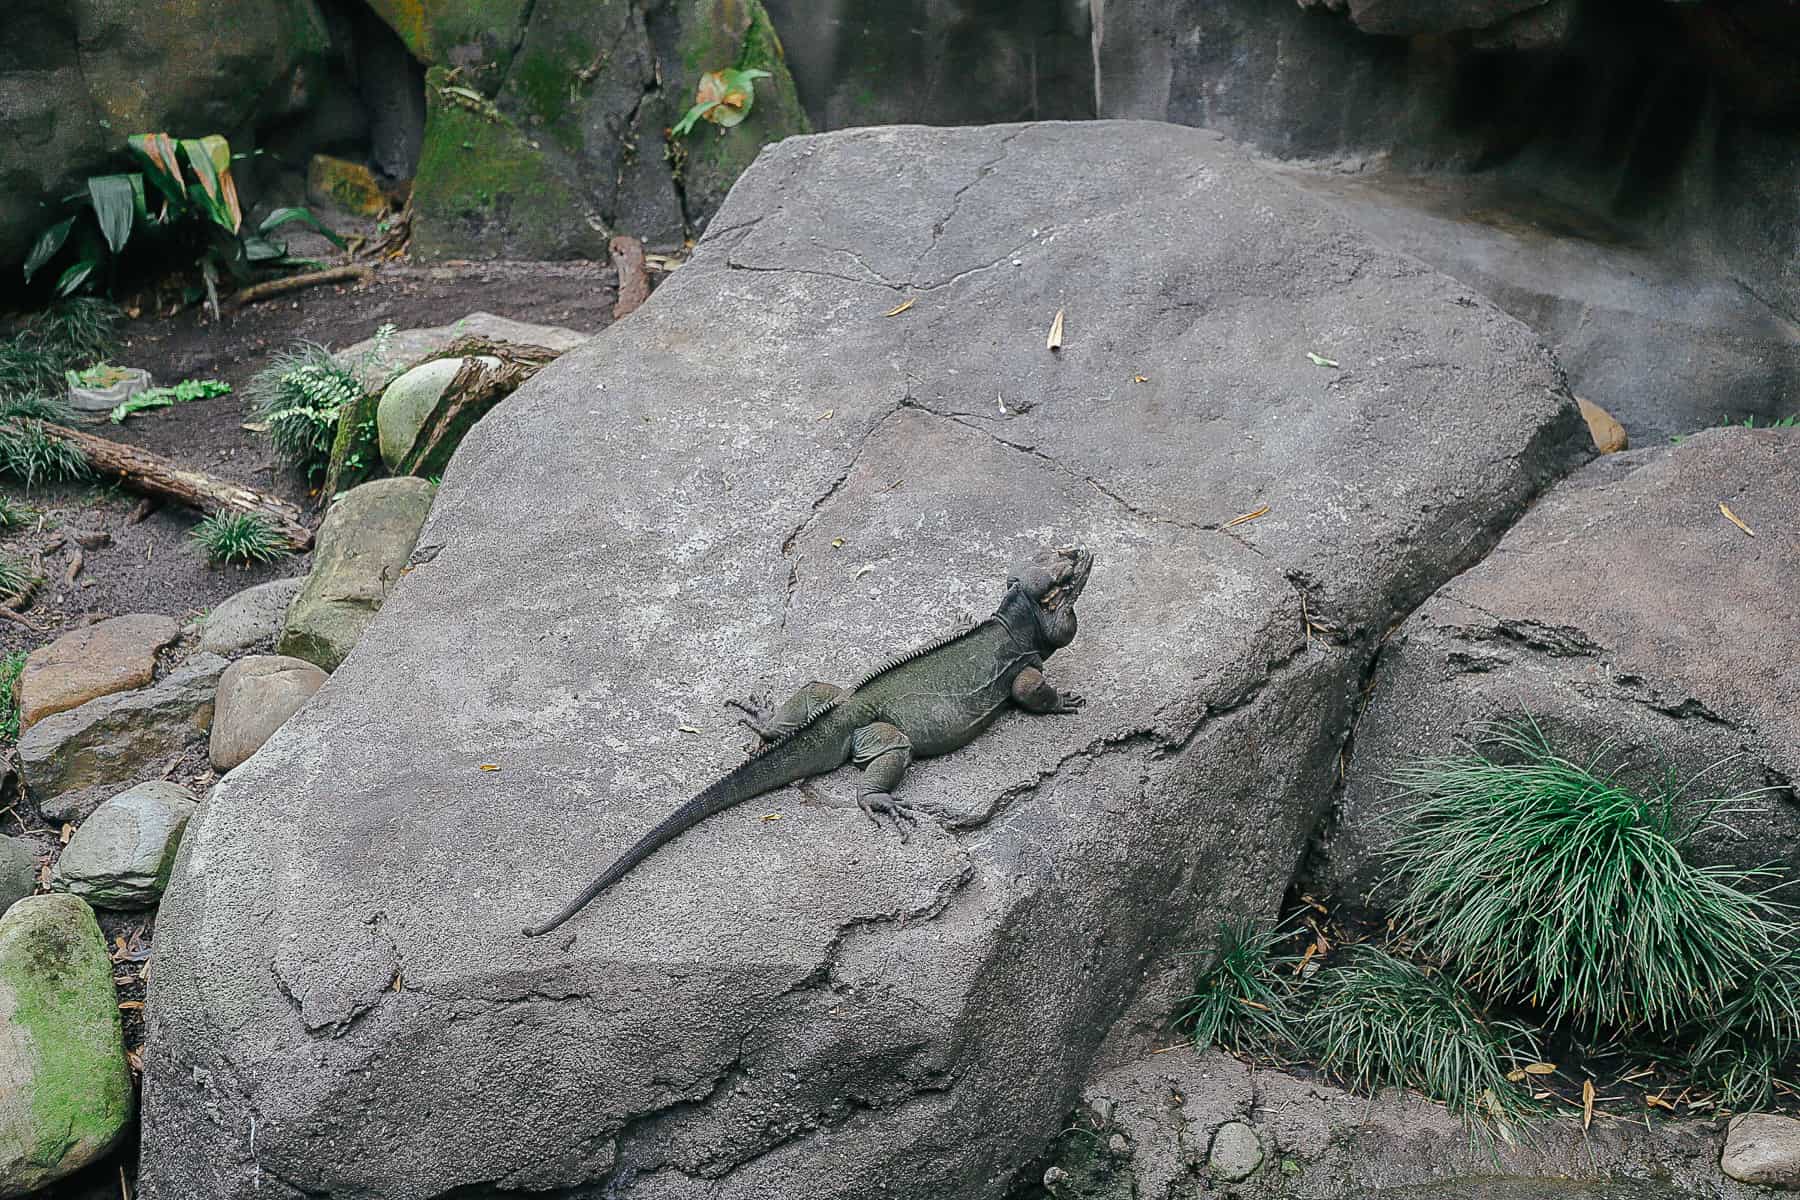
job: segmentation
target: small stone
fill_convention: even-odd
[[[160,777],[169,760],[204,739],[210,727],[217,683],[228,663],[217,655],[196,653],[152,687],[101,697],[73,709],[46,717],[22,733],[17,746],[20,773],[27,791],[47,820],[78,822],[105,800],[134,783]]]
[[[373,481],[350,490],[331,505],[316,535],[313,569],[289,609],[278,652],[309,661],[329,671],[337,667],[372,620],[407,563],[432,501],[434,489],[428,481],[410,476]]]
[[[377,407],[377,433],[382,461],[391,469],[398,469],[457,374],[469,360],[464,358],[439,358],[416,366],[397,378],[384,389]],[[502,364],[498,358],[483,356],[475,360],[492,369],[498,369]]]
[[[1735,1116],[1729,1123],[1720,1165],[1724,1174],[1743,1183],[1790,1190],[1800,1190],[1800,1120],[1780,1115],[1757,1113]]]
[[[222,675],[218,689],[208,752],[214,771],[224,774],[248,759],[326,682],[328,675],[316,665],[297,658],[275,655],[246,657],[232,664]]]
[[[1208,1158],[1208,1165],[1211,1171],[1226,1182],[1237,1182],[1247,1178],[1262,1164],[1263,1150],[1256,1131],[1242,1121],[1230,1121],[1221,1126],[1214,1135]]]
[[[166,885],[185,826],[199,805],[190,790],[163,780],[144,782],[106,801],[80,825],[57,861],[51,885],[54,890],[79,896],[93,906],[105,908],[138,908],[157,904]]]
[[[1096,1097],[1089,1100],[1088,1109],[1091,1118],[1098,1124],[1103,1126],[1112,1123],[1116,1109],[1116,1103],[1109,1097]]]
[[[1577,396],[1577,405],[1587,424],[1596,449],[1602,455],[1628,450],[1629,442],[1625,429],[1611,414],[1599,406]]]
[[[46,716],[73,709],[95,698],[146,686],[154,676],[157,652],[179,638],[180,625],[171,618],[152,614],[134,614],[105,620],[66,634],[29,655],[17,682],[21,728],[28,727]]]
[[[1060,1167],[1052,1166],[1046,1170],[1042,1179],[1042,1186],[1054,1195],[1057,1189],[1068,1184],[1071,1178],[1068,1172]]]
[[[53,894],[20,899],[0,919],[0,1100],[0,1196],[24,1196],[70,1174],[110,1152],[127,1129],[133,1112],[133,1088],[124,1050],[121,1019],[105,940],[90,907],[75,896]]]
[[[239,592],[222,602],[199,622],[199,651],[228,656],[266,644],[271,645],[280,635],[288,607],[304,582],[304,577],[295,577],[259,584]]]
[[[0,835],[0,916],[14,903],[35,892],[37,868],[37,849],[34,843],[25,839]]]

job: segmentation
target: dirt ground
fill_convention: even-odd
[[[134,415],[120,426],[101,422],[92,432],[157,452],[178,462],[300,503],[316,525],[318,500],[302,477],[277,463],[265,436],[242,428],[248,419],[239,389],[270,357],[294,341],[314,341],[336,350],[362,340],[385,322],[404,328],[448,324],[476,310],[593,333],[608,324],[617,289],[612,267],[593,263],[485,262],[382,266],[372,283],[314,287],[245,307],[215,326],[200,308],[119,322],[119,345],[110,362],[148,369],[158,384],[216,377],[232,385],[233,394]],[[35,648],[81,622],[132,612],[156,612],[184,619],[199,615],[238,590],[266,580],[302,573],[308,564],[302,555],[260,567],[212,567],[187,541],[198,515],[179,508],[160,507],[136,524],[130,521],[140,498],[108,482],[35,488],[29,495],[10,482],[0,490],[34,512],[33,523],[0,537],[0,546],[26,562],[41,558],[44,583],[20,622],[0,622],[0,651]],[[106,533],[108,544],[83,549],[80,573],[69,578],[78,535]]]

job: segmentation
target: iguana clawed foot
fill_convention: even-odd
[[[902,842],[906,843],[911,838],[905,822],[917,823],[920,819],[919,809],[885,792],[865,792],[858,795],[858,804],[861,809],[877,827],[881,826],[879,813],[890,816]]]
[[[723,702],[728,706],[738,709],[745,714],[736,721],[764,741],[772,740],[775,735],[773,727],[775,716],[767,698],[752,694],[742,699],[728,698]]]
[[[1060,693],[1057,706],[1050,711],[1057,714],[1066,714],[1073,713],[1084,707],[1086,702],[1085,697],[1078,693],[1064,691]]]

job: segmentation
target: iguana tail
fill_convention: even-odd
[[[830,769],[799,761],[806,756],[765,755],[749,759],[675,810],[639,840],[568,905],[547,922],[523,929],[525,936],[541,936],[565,922],[666,844],[707,818],[756,796]]]

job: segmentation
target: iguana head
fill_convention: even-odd
[[[1042,641],[1051,648],[1067,646],[1075,637],[1077,626],[1075,603],[1086,584],[1093,562],[1093,554],[1077,547],[1044,549],[1016,566],[1006,581],[1008,592],[1018,591],[1027,600],[1036,619]]]

